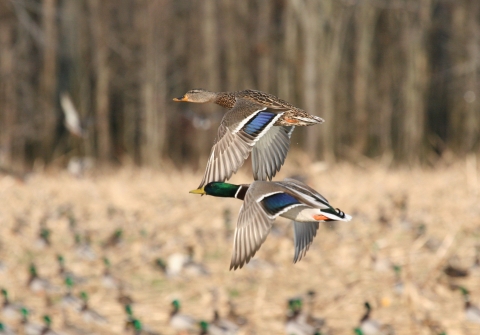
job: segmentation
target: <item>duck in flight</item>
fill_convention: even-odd
[[[199,103],[213,102],[230,110],[224,116],[219,127],[215,143],[211,151],[204,176],[198,188],[215,181],[223,182],[235,174],[252,151],[252,159],[253,175],[255,180],[271,180],[280,169],[284,162],[290,145],[290,138],[295,126],[308,126],[323,123],[323,119],[317,116],[311,115],[287,102],[267,93],[254,90],[247,90],[235,92],[212,92],[201,89],[189,90],[185,95],[172,100]]]
[[[234,243],[230,269],[242,268],[255,254],[265,240],[276,218],[280,216],[293,220],[295,252],[293,262],[297,262],[306,254],[318,230],[319,222],[334,221],[350,221],[351,217],[340,210],[333,208],[323,196],[302,182],[288,178],[278,182],[256,181],[251,184],[237,185],[221,182],[211,182],[200,188],[189,192],[196,194],[205,194],[220,197],[227,197],[236,198],[244,201],[240,211],[234,236]]]

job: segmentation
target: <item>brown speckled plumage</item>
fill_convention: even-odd
[[[224,181],[228,179],[236,172],[251,152],[253,176],[255,180],[271,180],[280,169],[284,162],[290,146],[290,138],[295,126],[306,126],[323,123],[323,119],[309,114],[285,101],[270,94],[254,90],[247,90],[235,92],[212,92],[201,89],[193,89],[173,101],[181,101],[199,103],[213,102],[230,110],[224,116],[220,125],[215,143],[211,151],[204,176],[198,188],[200,188],[212,181]]]
[[[227,109],[232,109],[240,98],[241,99],[252,102],[271,109],[285,112],[282,116],[275,124],[275,126],[307,126],[322,123],[325,121],[321,118],[307,113],[303,110],[294,106],[287,102],[271,94],[255,90],[247,89],[247,90],[232,92],[212,92],[201,89],[189,90],[183,97],[173,99],[176,101],[182,101],[202,103],[213,102]]]

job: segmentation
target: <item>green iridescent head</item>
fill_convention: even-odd
[[[73,279],[69,276],[68,275],[65,279],[65,283],[68,288],[72,288],[74,284]]]
[[[212,182],[199,189],[193,190],[189,192],[195,194],[216,196],[217,197],[226,197],[235,198],[237,193],[242,185],[236,185],[227,183],[219,182]]]
[[[205,332],[208,331],[208,323],[205,321],[200,321],[199,323],[201,330]]]
[[[142,329],[142,325],[140,321],[138,319],[134,319],[133,321],[133,325],[136,331],[141,331]]]
[[[180,304],[179,300],[173,300],[171,304],[172,304],[172,305],[175,309],[179,309],[180,308]]]
[[[125,305],[125,310],[127,314],[127,315],[132,316],[133,314],[132,308],[130,304],[126,304],[128,305]]]
[[[464,296],[468,296],[469,294],[469,292],[466,288],[459,286],[460,291],[461,291]]]
[[[47,327],[50,327],[51,323],[51,319],[49,315],[45,315],[44,314],[43,319]]]
[[[355,334],[358,335],[363,335],[363,333],[361,329],[359,328],[355,328],[354,331]]]
[[[8,294],[7,290],[3,288],[1,291],[1,292],[4,297],[4,298],[8,298]]]
[[[32,263],[31,262],[29,269],[31,275],[33,276],[37,276],[36,266]]]
[[[21,313],[24,318],[27,318],[29,314],[29,311],[24,307],[21,308]]]
[[[88,294],[86,292],[82,291],[80,294],[81,299],[85,302],[89,301],[88,300]]]

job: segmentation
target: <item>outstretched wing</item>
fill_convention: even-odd
[[[319,227],[319,222],[301,222],[293,221],[294,231],[294,239],[295,251],[294,258],[293,262],[295,263],[300,260],[304,257],[310,246],[316,234]]]
[[[290,144],[290,136],[294,129],[294,126],[283,126],[279,127],[272,127],[255,145],[252,152],[252,167],[254,180],[271,180],[281,168],[284,162],[288,152]]]
[[[228,112],[224,116],[218,131],[216,142],[213,147],[209,158],[204,176],[199,186],[199,189],[210,182],[217,181],[224,181],[230,178],[233,173],[237,172],[251,151],[253,147],[270,129],[281,116],[283,112],[274,111],[262,106],[242,99],[238,99],[234,107]]]
[[[275,183],[259,181],[251,184],[245,196],[244,202],[240,210],[235,232],[233,250],[230,269],[242,268],[255,254],[265,240],[269,232],[274,221],[278,216],[294,207],[303,206],[296,198],[284,193],[284,188],[279,186]]]

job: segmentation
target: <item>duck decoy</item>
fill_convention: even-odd
[[[463,287],[459,287],[462,293],[464,299],[465,305],[464,303],[465,315],[466,319],[474,323],[480,324],[480,308],[472,304],[470,298],[470,293],[467,289]]]
[[[364,305],[366,310],[365,313],[360,320],[360,324],[358,328],[355,329],[356,334],[361,335],[393,335],[394,332],[390,325],[384,325],[380,324],[377,320],[371,318],[371,305],[366,301]]]
[[[83,302],[80,312],[86,322],[92,322],[92,321],[98,324],[104,324],[108,323],[108,320],[103,316],[89,306],[88,301],[89,300],[88,295],[86,292],[82,291],[80,294],[81,299]]]
[[[4,287],[1,291],[3,298],[3,302],[1,308],[2,314],[4,318],[10,319],[19,318],[21,315],[21,309],[24,307],[21,305],[10,301],[8,292]]]
[[[171,304],[172,308],[169,318],[169,322],[170,326],[178,332],[182,332],[194,330],[197,323],[194,318],[188,315],[180,313],[180,304],[179,300],[173,300]]]

